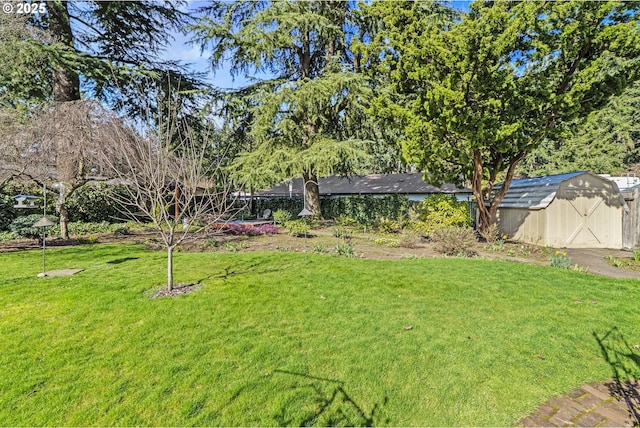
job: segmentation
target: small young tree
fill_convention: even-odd
[[[221,173],[221,156],[212,156],[211,137],[214,131],[212,127],[202,129],[197,133],[184,121],[179,120],[176,109],[168,107],[154,123],[159,124],[155,129],[142,132],[122,129],[117,144],[101,152],[106,175],[115,177],[118,182],[124,185],[125,190],[115,197],[125,215],[134,220],[149,219],[160,235],[167,252],[167,291],[174,289],[173,269],[173,253],[176,247],[186,239],[205,229],[210,224],[230,217],[233,209],[231,188]]]

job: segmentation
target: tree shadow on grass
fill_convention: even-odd
[[[285,268],[278,267],[276,268],[257,262],[243,265],[230,265],[224,266],[222,270],[216,275],[209,275],[204,279],[216,278],[225,280],[225,281],[231,277],[245,275],[256,275],[261,274],[276,273],[284,271]]]
[[[614,327],[603,335],[593,334],[597,342],[601,349],[604,359],[610,366],[613,372],[613,381],[606,384],[612,396],[620,402],[625,404],[630,417],[636,427],[640,425],[640,345],[630,345],[617,327]]]
[[[140,258],[136,257],[123,257],[125,258],[120,258],[108,261],[107,264],[120,264],[129,261],[133,260],[137,260]]]
[[[346,389],[343,381],[313,376],[308,374],[292,372],[283,370],[274,370],[278,373],[300,379],[302,382],[295,382],[292,386],[297,396],[295,401],[305,400],[307,411],[300,421],[300,415],[290,415],[288,406],[284,406],[276,417],[277,425],[286,426],[294,425],[301,426],[319,425],[326,426],[370,426],[388,424],[389,420],[380,420],[379,412],[387,403],[388,397],[384,396],[380,402],[376,402],[369,412],[350,395]]]

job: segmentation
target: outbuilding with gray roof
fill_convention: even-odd
[[[513,181],[505,197],[500,203],[496,216],[496,223],[502,232],[512,239],[533,244],[569,248],[623,248],[623,224],[625,213],[628,209],[624,199],[616,184],[606,178],[587,171],[569,173],[542,177],[521,179]]]

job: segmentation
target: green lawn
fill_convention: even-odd
[[[200,282],[198,291],[175,298],[149,299],[165,275],[165,254],[133,246],[99,246],[48,250],[48,268],[85,268],[85,272],[69,277],[35,279],[41,265],[41,252],[0,254],[0,425],[160,425],[164,426],[221,425],[512,425],[553,395],[570,392],[578,384],[612,377],[615,371],[626,376],[639,376],[640,352],[632,347],[640,342],[640,282],[608,279],[576,272],[506,262],[454,259],[379,261],[330,257],[292,253],[176,254],[176,280]]]

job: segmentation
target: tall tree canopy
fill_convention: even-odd
[[[301,175],[307,184],[306,207],[316,215],[320,215],[318,176],[355,171],[367,161],[374,130],[365,112],[366,102],[371,96],[371,90],[359,69],[359,58],[349,47],[358,35],[358,13],[349,1],[281,1],[267,2],[245,1],[241,2],[218,2],[204,9],[204,17],[194,27],[194,42],[211,51],[212,66],[217,69],[229,58],[232,73],[251,77],[260,76],[252,85],[231,95],[232,119],[237,126],[246,128],[243,150],[233,164],[234,171],[254,188],[271,185],[281,180]]]
[[[519,167],[519,174],[529,176],[561,173],[582,170],[588,170],[598,173],[617,174],[631,170],[639,175],[640,153],[640,82],[636,81],[634,85],[627,88],[621,95],[613,97],[604,109],[592,113],[573,135],[565,139],[553,141],[548,140],[532,151]]]
[[[442,22],[406,3],[397,10],[415,12],[398,14],[402,19],[385,19],[378,38],[384,41],[384,47],[366,58],[374,70],[386,70],[392,82],[391,92],[398,95],[377,97],[374,110],[377,117],[401,128],[403,132],[403,150],[406,157],[420,166],[429,180],[436,182],[470,180],[479,208],[479,228],[484,229],[491,224],[498,206],[508,189],[517,166],[530,151],[547,139],[557,139],[581,118],[604,106],[612,95],[618,94],[638,76],[640,37],[638,22],[638,3],[624,2],[544,1],[538,2],[482,1],[471,4],[470,9],[451,23]],[[375,16],[385,4],[374,3],[364,11]],[[505,183],[496,193],[492,188],[502,173]]]
[[[180,77],[182,86],[186,87],[186,82],[196,84],[197,80],[190,80],[185,68],[176,61],[162,59],[161,54],[171,41],[174,33],[182,31],[189,21],[189,15],[180,9],[183,3],[170,1],[84,1],[74,2],[58,0],[46,1],[44,12],[26,15],[16,14],[4,14],[1,22],[0,39],[11,43],[2,52],[17,61],[4,64],[0,78],[0,91],[8,87],[15,91],[12,98],[0,98],[0,103],[6,106],[26,98],[24,93],[15,89],[30,88],[37,82],[42,88],[41,94],[32,93],[32,98],[39,97],[38,101],[76,101],[80,99],[82,90],[87,96],[108,102],[114,107],[127,107],[132,100],[138,100],[127,93],[136,77],[147,78],[170,74]],[[18,75],[17,71],[25,69],[29,72]],[[46,58],[46,66],[41,62]]]
[[[46,8],[24,18],[20,13],[2,16],[4,26],[0,31],[0,41],[8,41],[0,50],[14,60],[0,66],[0,109],[20,109],[27,115],[35,103],[52,103],[53,108],[71,112],[76,104],[68,107],[63,103],[76,103],[83,98],[96,98],[116,109],[132,115],[148,107],[135,104],[141,99],[136,94],[143,80],[157,80],[157,90],[169,92],[163,85],[177,83],[184,92],[198,86],[197,79],[193,78],[177,62],[162,60],[160,53],[171,39],[173,33],[182,30],[189,20],[187,14],[180,10],[182,3],[171,1],[83,1],[79,2],[52,0],[46,2]],[[68,238],[66,198],[83,183],[78,171],[73,167],[83,163],[73,155],[84,151],[74,146],[83,145],[81,140],[72,140],[71,136],[53,133],[60,154],[69,149],[68,156],[58,155],[55,176],[49,179],[62,184],[58,202],[62,237]]]

